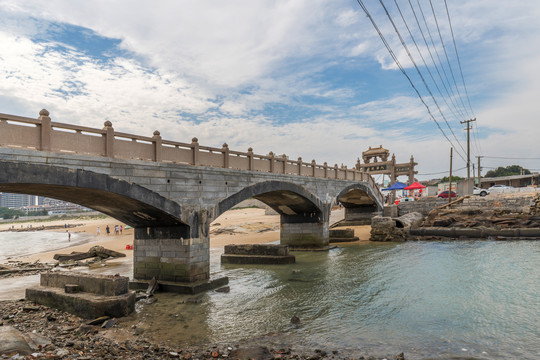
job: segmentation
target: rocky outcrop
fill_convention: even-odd
[[[370,238],[371,241],[406,241],[406,232],[404,228],[398,228],[395,220],[389,217],[376,216],[372,218]]]

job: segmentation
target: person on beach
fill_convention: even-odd
[[[100,235],[100,228],[101,227],[97,226],[97,235]]]
[[[115,231],[115,235],[118,235],[119,234],[119,230],[118,225],[115,225],[115,229],[114,227]]]
[[[71,234],[68,229],[67,231],[66,229],[66,231],[68,235],[68,242],[72,241],[71,240]]]
[[[122,235],[123,229],[122,225],[119,226],[120,235]]]
[[[108,237],[110,233],[110,229],[108,225],[106,227],[106,233]]]

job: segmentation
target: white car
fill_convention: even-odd
[[[487,189],[484,189],[476,187],[474,187],[473,190],[473,195],[479,195],[483,197],[484,196],[488,195],[491,192]]]
[[[489,188],[489,190],[502,189],[512,189],[515,187],[505,185],[497,184],[499,185],[494,185]]]

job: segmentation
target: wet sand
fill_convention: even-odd
[[[210,226],[210,247],[222,247],[229,244],[246,244],[269,243],[279,241],[279,215],[265,215],[265,210],[257,208],[246,208],[227,211],[216,219]],[[45,222],[19,223],[14,226],[19,227],[23,224],[25,228],[29,223],[34,227],[57,225],[67,225],[84,224],[67,229],[72,233],[83,233],[93,235],[96,240],[85,244],[70,247],[59,250],[50,251],[14,259],[27,262],[33,262],[37,260],[44,262],[52,261],[55,253],[87,252],[92,246],[100,245],[106,248],[124,253],[131,259],[133,251],[125,249],[127,244],[133,245],[133,228],[123,230],[123,235],[114,235],[114,225],[122,225],[125,229],[125,225],[112,218],[103,218],[101,219],[74,219]],[[370,226],[346,226],[354,229],[355,233],[360,239],[359,243],[369,243]],[[13,224],[0,224],[0,230],[10,229]],[[108,237],[105,233],[105,229],[108,224],[112,232]],[[64,228],[49,231],[64,232]],[[97,235],[97,227],[100,227],[100,235]]]

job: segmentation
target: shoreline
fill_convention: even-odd
[[[72,245],[63,242],[67,239],[61,239],[63,245],[57,249],[24,256],[14,256],[9,259],[0,259],[0,264],[14,261],[29,262],[39,261],[43,263],[54,261],[53,256],[57,253],[86,252],[93,246],[99,245],[108,249],[124,253],[126,257],[132,259],[133,250],[126,250],[126,245],[133,245],[133,228],[129,227],[125,229],[126,225],[112,218],[85,219],[75,218],[39,223],[41,222],[16,223],[20,225],[31,224],[37,231],[58,232],[60,236],[66,230],[74,234],[86,234],[94,238],[84,244]],[[258,208],[242,208],[227,211],[210,224],[210,248],[220,248],[230,244],[263,244],[279,241],[279,215],[265,215],[265,210]],[[369,244],[370,226],[346,226],[353,229],[360,240],[353,243],[360,244]],[[0,224],[0,240],[2,232],[10,229],[13,224],[9,223]],[[124,229],[122,235],[114,235],[114,225],[122,225]],[[49,226],[56,226],[67,225],[67,227],[58,229],[38,229],[45,224]],[[111,228],[111,234],[107,236],[104,231],[107,225]],[[99,236],[97,232],[98,226],[100,230]],[[78,224],[80,226],[69,227]]]

